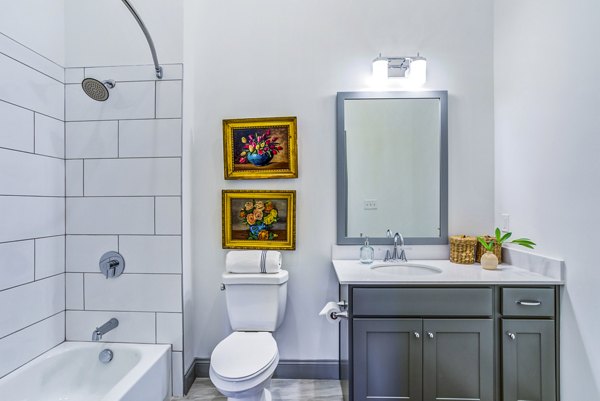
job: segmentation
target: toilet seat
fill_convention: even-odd
[[[272,367],[273,363],[278,360],[278,351],[277,344],[270,332],[234,332],[218,344],[212,352],[210,364],[212,372],[224,381],[231,382],[237,382],[250,380]]]

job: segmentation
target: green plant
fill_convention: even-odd
[[[495,243],[501,245],[507,241],[512,236],[512,232],[508,232],[503,235],[500,229],[496,227],[495,234],[495,238],[487,242],[484,237],[480,236],[477,239],[488,252],[493,252]],[[514,243],[530,249],[534,249],[535,243],[527,238],[518,238],[509,242]]]

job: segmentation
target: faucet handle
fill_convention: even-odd
[[[386,237],[388,238],[392,238],[392,233],[390,229],[389,228],[386,232]]]

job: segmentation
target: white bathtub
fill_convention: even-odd
[[[65,342],[56,347],[0,380],[0,400],[5,401],[160,401],[169,400],[171,393],[171,365],[169,345],[155,345],[106,343]],[[114,354],[113,360],[107,364],[100,363],[97,355],[105,348],[111,349]]]

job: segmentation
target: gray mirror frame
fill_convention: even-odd
[[[337,142],[336,146],[337,158],[336,168],[337,172],[337,245],[355,245],[362,244],[365,239],[358,237],[347,237],[347,194],[348,190],[347,179],[346,137],[344,127],[344,100],[361,99],[438,99],[440,103],[440,188],[440,237],[404,237],[406,245],[431,245],[448,244],[448,98],[447,91],[393,91],[389,92],[338,92],[336,104],[337,114]],[[369,238],[371,244],[386,245],[393,243],[392,239],[386,238],[382,231],[382,237]],[[402,234],[402,227],[388,227],[392,230],[397,230]]]

